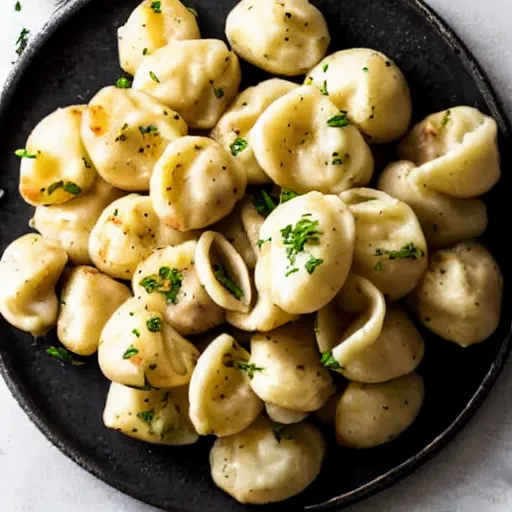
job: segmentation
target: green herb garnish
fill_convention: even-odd
[[[325,95],[329,95],[327,88],[327,80],[324,80],[323,84],[320,90],[321,93]]]
[[[277,205],[272,197],[263,189],[260,189],[254,196],[252,202],[257,211],[261,216],[266,217],[275,209]]]
[[[342,368],[341,366],[336,360],[333,356],[332,351],[326,351],[322,352],[320,360],[321,364],[328,368],[333,370],[337,370]]]
[[[408,243],[403,246],[400,250],[396,251],[390,251],[378,248],[375,251],[375,256],[387,256],[389,260],[404,259],[409,259],[416,260],[424,256],[424,253],[416,248],[413,243]]]
[[[242,299],[244,295],[242,290],[228,277],[222,265],[218,264],[214,264],[212,267],[213,269],[213,273],[218,282],[231,294],[238,300]]]
[[[324,73],[327,72],[328,68],[329,68],[329,64],[327,63],[323,65],[322,68],[322,69]]]
[[[18,38],[15,44],[17,46],[16,51],[19,57],[20,56],[28,45],[28,36],[30,32],[30,31],[23,27]]]
[[[261,239],[258,240],[257,243],[258,248],[261,249],[261,248],[265,243],[269,242],[273,239],[269,238],[265,240]]]
[[[154,410],[149,410],[151,411],[143,411],[138,413],[137,416],[140,419],[144,422],[148,424],[151,424],[152,421],[154,416]]]
[[[279,204],[282,204],[298,196],[299,194],[288,188],[282,188],[280,193]]]
[[[148,48],[144,48],[142,52],[143,56],[144,56],[148,55],[149,51]]]
[[[162,12],[161,9],[161,1],[160,1],[156,0],[158,1],[153,1],[150,6],[150,7],[155,13],[159,14]]]
[[[151,72],[150,70],[149,74],[152,80],[156,82],[157,83],[161,83],[159,79],[152,70]]]
[[[309,260],[306,262],[305,266],[306,270],[310,275],[314,273],[317,267],[322,264],[324,260],[311,256]]]
[[[328,119],[327,123],[329,127],[345,127],[349,125],[349,120],[347,117],[346,113],[342,113],[334,116],[329,119]]]
[[[18,149],[15,151],[15,155],[21,158],[24,158],[33,159],[37,158],[37,155],[33,153],[31,153],[26,149]]]
[[[451,120],[451,110],[447,110],[444,115],[441,122],[441,124],[444,128]]]
[[[216,97],[216,98],[220,99],[223,98],[224,94],[224,90],[221,88],[214,87],[214,93]]]
[[[153,125],[149,125],[147,126],[139,126],[139,131],[140,131],[142,135],[149,134],[158,135],[159,133],[159,131],[157,127]]]
[[[46,353],[51,356],[55,358],[64,364],[71,364],[75,366],[83,366],[85,363],[81,361],[76,361],[68,350],[62,347],[51,346],[46,349]]]
[[[138,329],[134,328],[133,330],[132,328],[132,334],[134,334],[138,339],[140,336],[140,331]]]
[[[22,10],[22,6],[20,1],[17,1],[15,5],[15,11],[20,12]]]
[[[341,165],[343,164],[343,160],[341,158],[337,157],[338,158],[333,158],[332,163],[332,165]]]
[[[125,77],[121,77],[119,78],[118,78],[115,84],[115,87],[118,88],[123,89],[127,89],[132,87],[132,81],[129,79]]]
[[[234,359],[230,353],[225,354],[223,364],[227,367],[233,367],[248,374],[249,379],[253,379],[255,372],[260,371],[264,371],[264,367],[259,367],[254,364],[244,360],[238,360]]]
[[[84,161],[84,166],[89,169],[91,168],[91,164],[86,157],[82,157],[83,163]]]
[[[141,286],[150,294],[155,292],[163,294],[166,300],[167,304],[176,304],[178,295],[182,285],[183,275],[178,269],[167,267],[160,267],[158,274],[149,275],[140,281],[139,284]]]
[[[234,156],[236,156],[241,152],[248,148],[248,143],[245,139],[241,138],[236,138],[234,142],[230,145],[231,153]]]
[[[139,352],[140,351],[136,348],[132,346],[130,346],[125,352],[123,355],[123,359],[129,359],[138,354]]]
[[[55,191],[56,190],[60,188],[63,188],[64,184],[65,183],[61,180],[62,181],[55,182],[50,185],[47,189],[47,191],[48,195],[52,195]]]
[[[64,191],[65,191],[73,195],[77,195],[81,193],[83,191],[82,190],[78,185],[73,182],[65,182],[63,186]]]
[[[159,332],[162,330],[163,323],[162,319],[158,316],[154,315],[148,319],[146,323],[146,325],[149,331],[154,333]]]
[[[365,73],[369,72],[368,66],[367,68],[366,66],[362,68],[363,72],[367,72]]]

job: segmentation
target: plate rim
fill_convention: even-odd
[[[504,337],[497,356],[474,394],[454,421],[433,440],[416,454],[381,476],[352,491],[344,493],[322,503],[305,507],[308,511],[330,510],[351,505],[372,496],[409,476],[439,453],[462,429],[475,415],[491,390],[503,368],[512,348],[512,324]],[[11,367],[4,354],[0,349],[0,373],[13,397],[31,421],[45,437],[65,455],[80,467],[118,491],[143,503],[152,505],[163,510],[160,506],[150,502],[138,492],[110,477],[108,470],[90,456],[83,453],[58,428],[37,405],[28,388],[16,378],[16,373]],[[400,0],[413,8],[425,19],[460,58],[464,66],[472,75],[488,107],[499,126],[501,135],[507,140],[511,140],[511,124],[499,96],[483,68],[475,57],[453,28],[431,7],[422,0]],[[57,8],[11,69],[0,92],[0,123],[4,122],[5,112],[9,106],[17,86],[26,70],[42,47],[58,28],[68,21],[72,16],[94,0],[72,0],[69,4]],[[171,508],[172,512],[190,512],[185,509]]]

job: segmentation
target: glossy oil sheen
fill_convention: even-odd
[[[102,426],[102,412],[108,385],[93,356],[84,367],[64,367],[44,353],[45,345],[56,343],[54,332],[38,341],[0,321],[0,368],[12,392],[33,421],[61,450],[99,478],[142,501],[170,510],[197,512],[235,512],[252,509],[239,504],[215,487],[209,475],[208,451],[213,439],[206,438],[193,447],[168,448],[152,446],[132,440]],[[284,504],[270,505],[262,510],[295,510],[337,507],[357,501],[405,476],[443,446],[473,414],[496,378],[509,351],[511,307],[507,284],[509,272],[503,230],[508,228],[510,176],[506,171],[500,183],[487,198],[491,225],[484,239],[503,269],[506,284],[502,325],[487,343],[464,350],[424,332],[427,343],[426,356],[419,370],[426,382],[426,402],[416,423],[395,441],[375,449],[360,451],[343,449],[334,445],[332,433],[325,432],[330,445],[321,475],[314,484],[301,495]],[[9,80],[0,102],[0,186],[6,193],[0,201],[0,248],[2,252],[10,241],[26,232],[32,208],[23,203],[17,191],[19,162],[12,152],[25,144],[26,137],[39,120],[60,106],[87,102],[99,88],[112,83],[121,75],[117,61],[116,30],[126,19],[138,0],[79,0],[70,4],[51,22],[45,33],[28,51]],[[441,21],[420,3],[412,0],[313,0],[326,16],[333,39],[329,52],[352,47],[374,47],[394,59],[406,75],[412,91],[416,121],[426,114],[460,104],[475,106],[498,119],[504,171],[509,170],[511,141],[506,121],[483,74],[465,48]],[[187,3],[198,11],[202,36],[224,38],[224,20],[236,0],[192,0]],[[244,87],[266,78],[265,73],[243,64]],[[393,157],[393,148],[382,148],[378,161]]]

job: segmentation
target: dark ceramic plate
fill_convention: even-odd
[[[209,474],[208,452],[212,439],[203,439],[194,447],[176,448],[154,447],[129,439],[102,426],[102,411],[108,386],[93,357],[84,367],[64,367],[44,353],[45,345],[57,342],[53,333],[44,340],[36,341],[0,320],[0,368],[10,389],[30,417],[49,439],[76,462],[101,479],[122,491],[145,502],[170,510],[201,512],[247,510],[214,486]],[[114,82],[120,73],[117,60],[116,30],[126,19],[139,0],[77,0],[56,15],[44,32],[28,49],[8,81],[0,105],[0,164],[0,187],[6,191],[0,206],[0,250],[26,231],[32,208],[23,203],[17,191],[19,162],[12,151],[23,146],[27,136],[39,120],[59,106],[87,102],[98,89]],[[446,444],[474,413],[492,386],[510,349],[511,296],[506,285],[502,322],[494,336],[483,344],[464,350],[425,333],[428,351],[420,369],[426,384],[426,402],[415,424],[395,441],[381,447],[364,451],[352,451],[336,447],[329,433],[330,447],[320,477],[305,493],[289,501],[286,510],[335,508],[360,500],[406,476]],[[376,48],[393,58],[406,74],[413,94],[415,118],[458,104],[472,105],[494,116],[499,124],[504,169],[509,169],[511,140],[508,125],[489,84],[477,64],[462,44],[438,17],[416,0],[319,0],[314,2],[328,19],[333,40],[331,50],[361,46]],[[503,269],[507,284],[510,268],[500,232],[509,213],[510,173],[505,173],[500,185],[488,196],[490,227],[484,239]],[[199,10],[202,33],[207,37],[224,38],[224,19],[237,0],[189,0],[189,5]],[[266,75],[251,67],[244,66],[245,87],[260,80]],[[269,510],[283,510],[283,505],[265,507]]]

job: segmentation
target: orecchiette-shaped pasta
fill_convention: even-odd
[[[123,196],[121,191],[112,187],[98,176],[92,189],[88,192],[66,203],[46,207],[42,206],[37,207],[33,218],[29,225],[40,232],[46,239],[59,242],[67,253],[71,262],[77,265],[92,263],[89,253],[89,237],[92,229],[104,209],[115,200]]]
[[[433,190],[452,196],[462,198],[476,197],[490,190],[500,178],[500,157],[497,144],[497,125],[494,119],[484,115],[475,108],[461,106],[433,114],[414,127],[401,143],[398,149],[398,153],[401,159],[412,161],[419,167],[420,181]]]
[[[136,72],[133,87],[149,94],[180,113],[191,128],[206,129],[213,128],[237,93],[241,79],[240,65],[237,56],[229,50],[223,41],[212,39],[203,40],[172,41],[166,46],[157,50],[145,58]]]
[[[272,404],[265,404],[265,409],[267,414],[272,421],[285,425],[291,425],[289,424],[299,423],[304,420],[308,416],[307,412],[294,411],[287,409],[282,408]]]
[[[409,88],[402,72],[387,56],[375,50],[364,48],[356,48],[336,52],[322,60],[315,68],[308,73],[305,83],[315,85],[341,110],[346,112],[349,119],[374,143],[390,142],[404,136],[411,120],[412,108]]]
[[[195,251],[195,265],[199,280],[215,303],[229,311],[248,312],[252,301],[252,288],[248,269],[243,259],[233,246],[221,234],[211,231],[207,231],[201,235]]]
[[[225,322],[225,312],[210,297],[201,284],[196,273],[195,259],[196,241],[189,241],[179,245],[156,249],[144,260],[139,264],[133,278],[132,283],[134,294],[142,299],[150,308],[162,313],[166,322],[183,335],[188,335],[202,333]]]
[[[188,240],[197,238],[197,233],[182,233],[170,227],[164,225],[154,212],[150,197],[131,194],[112,203],[103,211],[91,232],[89,240],[89,252],[92,260],[97,268],[111,277],[128,280],[132,278],[138,264],[143,259],[155,248],[168,245],[178,245]]]
[[[288,0],[284,1],[274,0],[242,0],[233,9],[226,19],[226,35],[234,51],[244,59],[271,73],[292,76],[303,74],[317,63],[325,55],[330,42],[329,30],[321,12],[307,0]]]
[[[249,383],[254,371],[253,367],[249,362],[250,354],[236,342],[234,338],[226,334],[222,334],[213,341],[200,356],[189,386],[190,418],[195,428],[200,435],[215,435],[219,437],[229,436],[245,430],[260,414],[264,406],[263,402],[252,390]]]
[[[278,206],[266,219],[260,231],[263,246],[270,245],[270,278],[268,282],[268,291],[274,304],[290,314],[304,314],[317,311],[333,299],[343,285],[351,267],[354,244],[354,217],[337,196],[327,196],[317,192],[310,192]]]
[[[420,223],[429,246],[435,248],[444,247],[477,237],[483,234],[487,226],[487,216],[485,203],[479,199],[461,199],[437,192],[425,186],[421,181],[421,174],[413,162],[401,161],[389,165],[380,176],[378,185],[379,189],[408,204],[414,211]]]
[[[57,325],[57,335],[62,344],[71,351],[79,355],[88,356],[94,354],[97,350],[101,332],[106,323],[115,311],[127,300],[132,296],[128,287],[101,273],[93,267],[85,266],[78,266],[66,273],[61,293],[61,307]]]
[[[413,373],[389,382],[377,384],[364,384],[351,382],[342,394],[336,410],[335,428],[337,442],[341,445],[353,448],[371,448],[387,442],[395,438],[410,426],[417,416],[423,403],[424,395],[424,387],[422,378],[418,375]]]
[[[391,304],[386,306],[383,296],[370,282],[353,274],[348,280],[336,300],[318,312],[316,329],[317,341],[322,352],[331,352],[335,362],[328,367],[337,371],[353,382],[377,383],[388,381],[410,373],[416,369],[424,355],[424,344],[420,334],[416,329],[406,314],[399,306]]]
[[[170,142],[187,134],[188,130],[186,123],[179,114],[140,91],[110,86],[99,91],[91,101],[83,116],[81,131],[85,146],[100,175],[113,186],[128,191],[147,191],[154,166]]]
[[[298,87],[295,83],[280,79],[270,79],[249,88],[239,94],[233,103],[219,121],[210,136],[219,142],[224,148],[235,156],[246,172],[249,184],[263,184],[271,181],[268,175],[263,171],[254,154],[251,138],[251,131],[261,114],[276,100],[285,94]]]
[[[384,294],[393,301],[405,296],[415,288],[428,264],[426,241],[418,220],[412,209],[404,202],[398,200],[381,191],[363,188],[357,188],[341,193],[340,197],[354,215],[356,236],[353,269],[355,273],[370,280]]]
[[[300,323],[287,325],[265,334],[257,334],[251,338],[251,357],[250,361],[257,369],[251,382],[251,387],[259,397],[267,403],[295,411],[308,412],[319,409],[335,391],[329,371],[321,364],[314,337],[314,332],[311,326]]]
[[[171,388],[183,386],[189,383],[199,355],[198,349],[167,324],[159,312],[153,310],[142,301],[133,298],[121,305],[106,324],[101,333],[98,351],[99,365],[104,375],[111,381],[137,388]]]
[[[500,319],[503,282],[501,273],[495,260],[486,248],[475,242],[465,242],[448,249],[435,252],[430,259],[429,266],[418,285],[409,298],[409,303],[424,326],[441,337],[465,347],[485,340],[496,330]]]
[[[242,202],[241,219],[244,230],[255,254],[258,255],[260,250],[260,244],[258,244],[260,237],[260,230],[265,218],[259,214],[253,203],[253,196],[248,196],[249,201]]]
[[[178,0],[161,0],[157,8],[152,0],[144,0],[132,13],[124,26],[118,28],[118,41],[119,55],[121,68],[129,74],[134,75],[145,56],[166,45],[173,40],[182,40],[197,39],[201,37],[195,14],[191,11]]]
[[[289,188],[299,193],[305,193],[313,190],[336,194],[355,186],[367,184],[372,176],[374,163],[371,151],[357,128],[350,124],[347,117],[313,86],[304,86],[295,89],[281,97],[269,106],[261,116],[251,132],[252,146],[257,159],[263,170],[280,186]]]
[[[10,324],[35,336],[43,335],[56,324],[59,310],[59,303],[55,291],[55,287],[68,259],[67,254],[58,243],[45,239],[37,234],[27,234],[12,242],[5,250],[0,261],[0,313]]]
[[[103,415],[103,419],[105,426],[142,441],[154,444],[171,445],[188,445],[196,443],[199,437],[192,425],[188,416],[188,390],[187,386],[174,388],[170,390],[137,390],[112,381],[110,386]]]
[[[282,501],[300,493],[312,483],[319,474],[326,449],[325,442],[319,430],[307,422],[284,427],[274,423],[261,415],[250,427],[240,433],[216,440],[210,453],[210,463],[213,480],[220,488],[242,503],[261,504]]]
[[[247,183],[245,172],[234,158],[216,142],[206,137],[188,136],[175,141],[169,145],[155,167],[151,182],[151,197],[155,210],[164,223],[174,228],[184,231],[206,227],[220,220],[231,212],[236,202],[244,196]]]
[[[34,129],[28,138],[25,150],[19,150],[15,153],[22,158],[20,173],[20,194],[26,202],[35,206],[42,205],[50,205],[63,203],[91,189],[96,177],[96,172],[83,144],[80,133],[81,122],[85,107],[80,105],[76,105],[58,109],[43,119]]]

